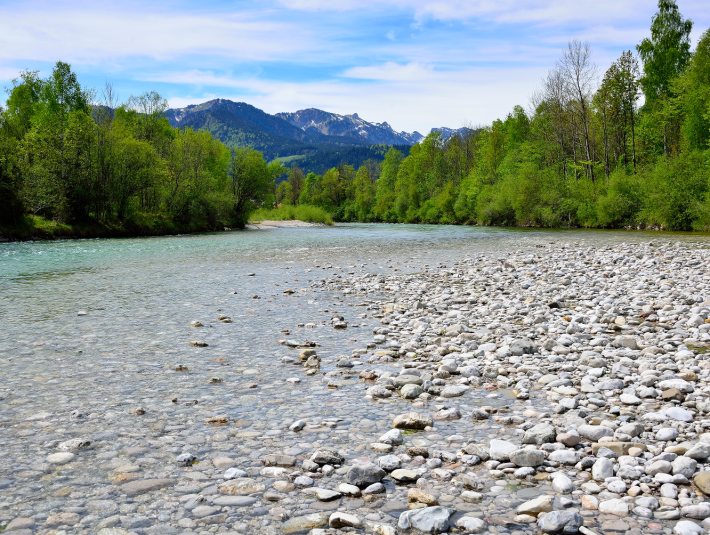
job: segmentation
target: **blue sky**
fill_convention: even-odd
[[[366,120],[389,123],[397,130],[428,132],[432,127],[485,124],[508,113],[516,103],[528,106],[528,99],[570,38],[590,40],[601,75],[623,50],[632,49],[648,32],[657,2],[644,0],[406,0],[295,0],[171,2],[153,1],[138,2],[12,1],[0,0],[0,85],[7,87],[22,69],[38,70],[46,76],[57,59],[71,63],[84,85],[99,88],[110,80],[122,100],[151,89],[160,92],[175,108],[219,97],[248,102],[270,113],[315,107],[342,114],[357,113]],[[693,44],[710,25],[709,0],[677,0],[682,14],[694,20]]]

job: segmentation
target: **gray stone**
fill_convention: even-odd
[[[545,460],[545,455],[543,451],[531,449],[522,449],[511,452],[509,456],[510,461],[519,467],[533,467],[540,466]]]
[[[577,430],[579,435],[590,440],[594,442],[598,442],[600,438],[607,436],[613,436],[614,432],[611,428],[604,426],[584,425],[580,425]]]
[[[393,421],[393,427],[400,429],[424,429],[433,426],[433,420],[429,415],[411,412],[406,414],[398,415]]]
[[[536,425],[526,431],[522,440],[523,444],[541,444],[554,442],[556,438],[556,430],[551,424],[544,422]]]
[[[583,518],[579,513],[570,511],[552,511],[538,518],[537,525],[540,530],[544,533],[553,534],[564,533],[575,533],[583,524]]]
[[[401,513],[398,523],[398,529],[405,531],[412,531],[423,534],[436,533],[442,533],[448,531],[449,527],[449,521],[451,514],[447,508],[440,506],[436,506],[412,510]]]
[[[490,445],[489,454],[491,459],[499,461],[509,461],[511,453],[519,449],[518,447],[510,442],[495,439],[491,440]]]
[[[413,384],[406,384],[401,388],[400,393],[401,397],[408,399],[412,399],[416,398],[424,392],[423,388],[421,386]]]
[[[382,480],[386,476],[386,472],[378,466],[370,462],[353,465],[348,471],[346,477],[347,483],[362,488],[378,482]]]
[[[611,460],[607,458],[599,458],[592,467],[592,478],[597,481],[603,481],[609,477],[613,477],[613,464]]]

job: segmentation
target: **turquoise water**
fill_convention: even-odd
[[[595,247],[613,243],[656,240],[710,243],[710,236],[702,234],[572,230],[550,230],[414,225],[344,224],[333,227],[288,228],[169,237],[8,243],[0,245],[0,319],[15,325],[73,316],[78,309],[115,310],[118,306],[148,311],[162,301],[191,299],[196,292],[222,295],[231,290],[272,293],[274,283],[288,283],[283,267],[293,268],[327,262],[345,266],[367,264],[363,269],[388,272],[388,261],[405,263],[405,269],[417,270],[425,264],[450,261],[479,252],[500,251],[502,258],[506,251],[543,245],[557,241],[586,244]],[[246,279],[242,276],[248,272],[257,272],[259,277]],[[298,282],[305,284],[310,277],[304,275]]]

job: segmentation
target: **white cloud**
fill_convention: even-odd
[[[457,20],[462,21],[479,18],[500,23],[531,23],[539,25],[550,26],[569,23],[575,23],[583,26],[610,23],[632,23],[648,29],[653,14],[657,9],[655,0],[578,0],[573,2],[566,0],[342,0],[335,2],[331,0],[280,0],[281,4],[292,9],[311,11],[347,11],[364,10],[375,12],[393,8],[412,11],[418,19],[430,18],[445,21]],[[682,14],[707,27],[710,22],[710,13],[706,0],[683,0],[679,6]]]
[[[490,67],[456,71],[440,72],[418,65],[388,65],[357,68],[347,71],[348,75],[356,75],[363,80],[353,83],[345,79],[320,82],[288,83],[258,79],[234,79],[209,72],[192,71],[156,77],[154,81],[188,84],[198,87],[209,87],[212,94],[215,87],[225,87],[227,91],[218,91],[221,97],[250,103],[270,113],[315,107],[341,114],[357,113],[366,120],[376,122],[388,121],[396,130],[428,132],[431,128],[440,126],[459,127],[466,123],[488,123],[507,114],[515,104],[527,105],[528,98],[547,69],[541,68],[525,68],[513,71]],[[191,99],[171,99],[170,104],[177,107],[209,100],[209,96],[201,94]],[[381,72],[383,78],[371,79]]]
[[[110,63],[123,64],[129,58],[147,58],[164,61],[192,55],[228,57],[233,61],[267,61],[279,58],[289,59],[314,47],[314,43],[308,33],[299,29],[297,25],[271,21],[266,17],[249,13],[192,14],[157,10],[136,5],[87,7],[83,6],[49,5],[30,4],[14,8],[4,8],[0,23],[0,61],[19,60],[54,61],[58,58],[89,63]]]

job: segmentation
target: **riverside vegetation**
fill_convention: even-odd
[[[126,104],[118,105],[110,85],[105,88],[100,104],[95,102],[95,93],[82,87],[68,64],[59,61],[48,79],[40,79],[36,72],[25,71],[13,83],[5,109],[0,108],[0,225],[5,226],[3,233],[12,237],[34,236],[97,236],[159,234],[220,229],[224,227],[244,227],[250,212],[270,201],[277,176],[283,174],[279,162],[268,164],[260,153],[250,148],[228,148],[208,132],[171,128],[165,115],[168,103],[154,92],[130,98]]]
[[[599,85],[590,44],[572,40],[531,100],[529,111],[518,105],[506,118],[486,127],[472,128],[443,142],[439,133],[432,133],[405,156],[391,148],[381,164],[334,168],[320,176],[292,168],[288,182],[280,184],[277,197],[281,202],[315,204],[333,213],[336,220],[536,226],[552,227],[657,228],[680,230],[708,230],[710,226],[710,150],[710,33],[705,32],[691,53],[689,36],[693,23],[683,18],[673,0],[661,0],[651,27],[651,35],[637,46],[639,60],[628,50],[606,70]],[[639,109],[641,89],[646,102]]]

